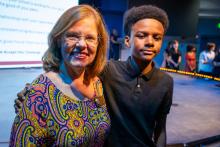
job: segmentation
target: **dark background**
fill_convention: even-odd
[[[220,36],[220,29],[217,28],[217,24],[220,23],[220,0],[79,0],[79,3],[82,4],[84,3],[92,5],[98,8],[102,13],[104,17],[107,24],[109,30],[111,30],[113,27],[118,29],[122,34],[122,20],[124,12],[128,9],[134,6],[137,6],[145,4],[150,4],[158,6],[165,10],[168,14],[170,21],[170,26],[167,35],[171,36],[194,37],[197,35],[212,36]]]
[[[171,35],[177,36],[179,35],[188,37],[189,36],[195,36],[197,33],[198,14],[199,8],[199,0],[129,0],[128,3],[128,8],[130,8],[134,6],[137,6],[145,4],[150,4],[155,5],[165,10],[167,13],[169,17],[170,25],[168,30],[166,34],[173,36]]]
[[[166,45],[169,40],[174,39],[179,40],[181,52],[184,54],[186,50],[185,48],[187,44],[194,44],[197,48],[197,56],[199,56],[199,53],[206,48],[206,42],[212,42],[216,43],[216,46],[220,46],[220,30],[217,26],[220,21],[220,0],[79,0],[80,5],[85,3],[92,5],[99,9],[103,16],[107,25],[108,31],[110,32],[112,28],[116,28],[123,38],[123,30],[122,25],[123,15],[126,10],[134,6],[146,4],[150,4],[158,6],[165,10],[168,14],[170,22],[170,25],[163,44],[162,48],[162,52]],[[158,62],[161,62],[162,58],[162,54],[157,57]]]

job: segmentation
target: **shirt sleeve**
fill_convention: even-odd
[[[39,86],[34,86],[32,85],[29,92],[27,93],[26,98],[24,102],[23,107],[18,113],[15,118],[14,122],[12,126],[10,140],[10,145],[8,146],[41,146],[45,144],[45,139],[47,136],[46,125],[46,121],[45,117],[48,112],[48,110],[45,105],[45,100],[46,100],[43,95],[44,89],[44,87],[37,85]]]
[[[165,94],[160,108],[160,112],[158,118],[162,117],[162,116],[166,115],[170,112],[171,104],[172,106],[173,92],[173,80],[170,76],[169,78],[169,82],[166,82],[169,84],[167,84],[168,86],[166,94]]]
[[[202,63],[204,63],[206,61],[204,53],[202,52],[199,57],[199,61]]]
[[[172,79],[169,75],[166,82],[167,83],[167,87],[168,87],[165,95],[164,96],[161,106],[159,110],[159,112],[157,116],[155,125],[154,134],[154,140],[156,144],[157,147],[162,147],[166,146],[166,123],[167,115],[170,111],[171,105],[172,105],[173,93],[173,77]]]

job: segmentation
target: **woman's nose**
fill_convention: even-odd
[[[78,46],[82,47],[86,46],[86,42],[85,38],[83,38],[81,37],[78,42],[77,41]]]

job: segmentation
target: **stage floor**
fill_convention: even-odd
[[[174,79],[174,92],[173,103],[167,122],[167,140],[169,144],[181,143],[185,143],[209,137],[211,136],[220,135],[220,88],[215,86],[218,82],[216,81],[193,78],[187,76],[169,73]],[[38,75],[43,72],[41,68],[33,68],[28,69],[0,69],[0,91],[1,95],[0,102],[0,147],[8,146],[7,142],[9,139],[11,126],[13,122],[15,115],[13,106],[16,93],[20,91],[24,86],[26,82],[30,82]],[[220,146],[220,145],[220,144],[215,147]]]
[[[192,77],[172,73],[171,75],[174,79],[174,89],[173,104],[171,108],[170,114],[168,115],[167,126],[168,144],[179,143],[185,143],[194,141],[202,139],[213,136],[220,135],[220,87],[216,87],[217,81],[207,80],[195,78],[190,78]],[[220,147],[220,143],[216,146]]]

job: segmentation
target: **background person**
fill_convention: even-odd
[[[169,62],[170,58],[170,51],[172,47],[172,41],[169,41],[165,50],[163,54],[163,59],[161,67],[170,68],[170,60]]]
[[[179,50],[179,41],[177,40],[173,40],[171,44],[172,44],[172,47],[170,51],[170,60],[169,58],[170,64],[170,68],[172,69],[179,70],[182,59],[182,56],[180,51]]]
[[[215,43],[208,42],[207,45],[206,49],[200,53],[199,60],[199,68],[198,70],[200,74],[203,74],[211,76],[212,75],[213,65],[213,61],[215,57],[215,51],[214,53],[215,47]]]
[[[109,55],[109,59],[119,60],[120,44],[118,40],[119,38],[118,32],[117,30],[113,28],[111,33],[110,36],[110,44]]]
[[[219,78],[220,78],[220,47],[218,47],[215,58],[214,57],[213,64],[214,68],[213,69],[213,76]],[[215,85],[219,87],[220,87],[220,83],[218,84]]]
[[[213,61],[213,67],[214,65],[213,72],[213,76],[220,78],[220,47],[218,47],[215,57]]]
[[[190,72],[195,72],[196,70],[196,47],[193,45],[187,45],[186,49],[187,49],[185,57],[186,62],[185,67],[185,71]]]

